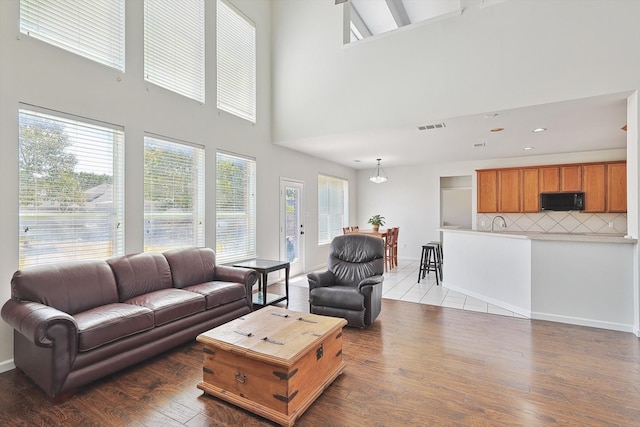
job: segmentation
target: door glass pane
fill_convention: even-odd
[[[285,194],[285,206],[286,210],[285,215],[285,244],[287,261],[294,262],[299,260],[300,234],[300,217],[299,213],[300,207],[300,189],[292,187],[286,187]]]

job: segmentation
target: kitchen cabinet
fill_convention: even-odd
[[[585,206],[584,213],[606,212],[606,187],[605,183],[606,173],[606,165],[602,163],[600,164],[586,164],[582,166],[582,189],[585,194]]]
[[[539,184],[540,168],[527,168],[521,170],[522,190],[522,212],[539,212],[539,204],[540,200],[539,193]]]
[[[626,162],[622,161],[558,165],[530,166],[518,168],[485,169],[477,171],[477,199],[478,213],[490,213],[539,212],[539,204],[540,192],[577,192],[581,191],[585,193],[585,213],[626,212],[627,191],[626,186]]]
[[[573,192],[582,191],[582,174],[583,168],[581,164],[574,165],[566,165],[560,167],[560,191],[567,192]]]
[[[551,167],[542,167],[538,168],[540,181],[539,188],[539,192],[556,192],[560,191],[560,167],[556,166]]]
[[[626,168],[626,163],[607,163],[607,212],[627,212],[627,191]]]
[[[520,201],[521,194],[520,185],[520,169],[508,169],[506,170],[498,170],[498,212],[510,213],[521,212]]]
[[[497,206],[498,208],[497,199],[498,192],[497,185],[497,170],[483,170],[481,171],[477,171],[477,211],[480,213],[492,213],[497,212]]]

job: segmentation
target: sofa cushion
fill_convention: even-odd
[[[209,248],[199,248],[192,247],[188,248],[181,248],[163,252],[170,266],[174,288],[180,288],[212,281],[214,276],[215,266],[215,254],[213,250]]]
[[[108,259],[107,262],[111,267],[115,276],[120,302],[126,301],[137,296],[145,294],[162,289],[172,288],[172,281],[170,267],[165,257],[159,253],[147,252],[128,255]]]
[[[314,306],[327,306],[357,311],[364,310],[364,295],[360,293],[357,287],[345,286],[332,286],[328,287],[321,287],[310,290],[310,304]]]
[[[203,295],[206,299],[206,307],[207,309],[215,307],[234,301],[246,298],[246,287],[239,283],[216,281],[203,283],[183,288],[186,290]]]
[[[147,308],[130,304],[116,303],[109,304],[79,313],[73,316],[78,325],[78,351],[87,351],[108,343],[130,335],[148,330],[154,327],[154,318],[153,311]]]
[[[104,261],[76,261],[63,263],[42,265],[31,267],[15,272],[11,281],[12,298],[44,304],[72,315],[106,304],[118,302],[118,293],[114,276],[108,264]]]
[[[137,296],[126,301],[126,303],[140,306],[148,308],[154,312],[154,325],[158,326],[205,310],[205,299],[203,295],[197,293],[179,289],[170,288],[160,290]]]

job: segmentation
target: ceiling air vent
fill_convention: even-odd
[[[429,130],[445,128],[446,126],[444,122],[443,123],[429,124],[431,125],[418,126],[418,129],[423,131],[425,130]]]

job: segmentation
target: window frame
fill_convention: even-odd
[[[38,0],[20,0],[20,15],[19,22],[20,32],[34,38],[73,53],[124,72],[125,68],[125,0],[93,0],[89,2],[81,0],[68,0],[64,3],[59,2],[49,8]],[[93,22],[92,26],[87,26],[85,22]]]
[[[330,243],[334,238],[342,233],[342,228],[348,226],[349,218],[349,181],[346,179],[324,174],[318,174],[318,245],[325,245]],[[342,204],[342,211],[334,212],[330,208],[336,204],[331,201],[334,199]],[[343,218],[339,225],[332,226],[336,222],[330,217],[339,215]],[[332,192],[340,192],[332,196]],[[326,193],[327,199],[322,199]],[[338,190],[339,183],[342,187]],[[325,191],[322,190],[324,185]]]
[[[201,0],[193,0],[177,2],[173,0],[144,0],[143,36],[144,44],[143,64],[145,81],[149,82],[173,92],[197,101],[201,103],[205,103],[205,2]]]
[[[216,259],[222,263],[228,263],[257,258],[257,162],[254,158],[234,153],[218,150],[216,154]],[[225,189],[221,185],[222,172],[221,161],[232,161],[241,163],[244,168],[244,182],[240,183],[231,182],[231,190],[235,197],[239,194],[244,196],[241,201],[245,210],[231,210],[232,206],[225,206],[221,192]],[[229,223],[233,224],[233,220],[246,223],[237,236],[226,232]],[[228,250],[224,245],[228,244],[231,239],[235,239],[235,243],[242,242],[246,244],[245,250],[240,246],[230,246]],[[229,204],[235,204],[238,200],[233,200]],[[246,236],[242,237],[242,232],[246,233]],[[243,187],[236,186],[243,183]],[[224,238],[229,236],[229,240]]]
[[[255,124],[257,119],[256,109],[257,105],[257,55],[256,26],[254,22],[247,17],[234,6],[225,0],[216,0],[216,35],[217,91],[217,108],[221,110],[249,121]]]
[[[19,268],[36,265],[72,260],[104,259],[124,254],[125,249],[124,210],[124,127],[25,104],[21,104],[18,111],[19,145],[19,174],[18,181],[19,203]],[[25,136],[29,131],[28,125],[40,122],[42,126],[61,126],[62,131],[49,127],[39,138],[56,138],[55,133],[59,131],[58,137],[65,139],[64,147],[50,158],[60,159],[65,157],[69,163],[46,169],[47,159],[38,160],[37,156],[44,157],[52,151],[41,147],[31,149],[36,159],[28,163],[23,159],[28,155],[22,149],[28,149]],[[25,184],[30,182],[28,167],[22,164],[35,165],[41,163],[41,172],[34,172],[35,166],[31,167],[32,188]],[[33,195],[33,203],[28,205],[30,197],[23,198],[30,190]],[[108,186],[107,172],[111,172],[111,191]],[[85,198],[82,202],[78,198],[82,192]],[[104,234],[108,235],[106,240],[92,240],[103,238]],[[44,197],[49,191],[54,197]],[[56,173],[60,174],[58,178],[52,178]],[[104,242],[96,246],[95,241]],[[74,169],[68,170],[72,163]],[[38,181],[42,187],[38,190]]]
[[[154,251],[159,252],[186,246],[203,247],[205,242],[205,147],[157,135],[145,134],[143,142],[144,150],[144,232],[143,243],[145,251]],[[189,164],[184,157],[191,156],[191,168],[190,185],[186,181],[175,180],[173,176],[169,176],[162,180],[149,182],[147,178],[149,172],[153,172],[147,160],[147,155],[151,147],[169,157],[165,160],[167,165],[174,164],[176,170],[189,168]],[[153,201],[160,195],[167,195],[167,190],[171,190],[171,195],[177,195],[181,202],[174,204],[175,198],[167,203],[166,210],[158,209],[148,210],[153,204],[159,205]],[[191,233],[191,241],[182,240],[177,237],[164,241],[160,238],[151,237],[153,230],[163,233],[178,235]],[[168,225],[150,225],[153,219],[163,218],[168,221]],[[190,198],[191,206],[180,206]],[[157,193],[153,190],[154,183],[159,189]],[[190,226],[184,226],[185,222],[190,220]],[[153,200],[148,200],[150,193]],[[187,183],[186,191],[179,191],[184,189]]]

